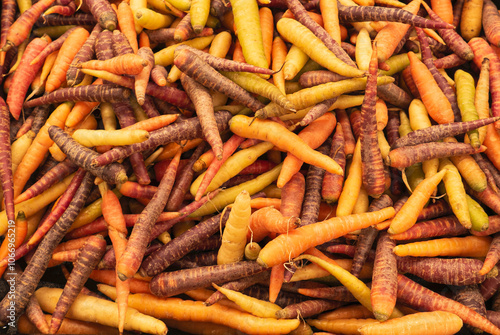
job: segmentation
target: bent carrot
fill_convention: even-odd
[[[323,168],[327,171],[341,175],[343,175],[343,170],[338,163],[328,156],[322,154],[312,149],[293,133],[289,131],[281,125],[273,121],[256,119],[252,120],[249,116],[239,115],[234,117],[229,121],[229,125],[232,132],[240,136],[248,138],[254,138],[268,141],[282,149],[290,152],[300,159],[307,163],[315,165]]]
[[[285,262],[292,258],[296,257],[306,250],[330,240],[344,235],[355,230],[364,228],[383,221],[393,216],[395,212],[393,207],[389,207],[378,211],[368,213],[356,214],[340,217],[336,217],[308,225],[297,228],[287,234],[280,235],[265,245],[259,254],[257,261],[261,264],[270,267],[280,263]]]

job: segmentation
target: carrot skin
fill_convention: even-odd
[[[488,41],[496,47],[500,47],[500,14],[497,7],[493,2],[489,0],[485,0],[483,5],[482,18],[482,22],[485,35]]]
[[[85,0],[85,2],[93,16],[98,22],[102,28],[107,30],[112,31],[118,26],[118,21],[116,13],[113,9],[108,1],[96,0]]]
[[[14,198],[13,178],[12,169],[12,159],[10,143],[10,116],[9,109],[5,101],[0,97],[0,163],[0,176],[3,193],[3,196],[8,220],[13,223],[15,219]]]
[[[485,302],[479,290],[478,285],[470,285],[466,286],[462,286],[455,290],[454,289],[453,299],[467,307],[471,308],[482,316],[487,319]],[[482,330],[476,328],[469,325],[465,325],[469,330],[474,333],[482,333]]]
[[[400,241],[425,239],[434,237],[457,236],[466,234],[469,231],[459,223],[455,216],[447,216],[431,220],[418,222],[412,227],[404,232],[397,234],[391,235],[391,239]]]

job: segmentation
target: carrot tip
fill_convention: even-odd
[[[388,314],[383,312],[373,311],[373,313],[375,317],[378,321],[383,322],[388,320],[389,316]]]

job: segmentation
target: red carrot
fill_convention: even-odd
[[[93,16],[98,22],[102,28],[112,31],[117,28],[118,22],[117,15],[113,9],[108,1],[98,0],[86,0],[85,2]]]

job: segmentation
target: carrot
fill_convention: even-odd
[[[58,334],[90,334],[103,335],[107,334],[111,335],[117,335],[119,334],[118,330],[112,327],[105,326],[92,322],[86,322],[65,318],[62,323],[58,332]],[[39,331],[36,326],[31,323],[25,315],[21,315],[21,317],[19,318],[17,326],[20,333],[35,333]],[[51,315],[45,313],[44,318],[46,322],[50,322]]]
[[[496,5],[491,1],[486,0],[483,5],[482,12],[482,23],[485,35],[487,39],[492,45],[496,46],[500,46],[500,33],[499,31],[500,27],[499,22],[500,18],[500,14]]]
[[[99,0],[86,0],[86,4],[94,17],[99,24],[102,28],[107,30],[112,31],[117,28],[118,22],[116,13],[109,3],[110,2]]]
[[[0,247],[0,259],[8,257],[11,252],[9,249],[18,249],[23,242],[27,234],[28,226],[27,220],[25,215],[23,211],[19,211],[16,218],[15,222],[11,222],[9,225],[6,236]],[[0,275],[2,275],[7,268],[7,266],[2,266],[0,269]]]
[[[82,47],[89,35],[88,31],[81,27],[79,27],[72,32],[66,39],[62,45],[55,63],[49,75],[45,84],[45,91],[48,93],[52,92],[61,86],[61,84],[65,81],[66,75],[72,61],[80,48]]]
[[[50,43],[50,39],[47,35],[42,38],[36,38],[28,44],[22,57],[18,68],[14,73],[13,80],[19,85],[16,85],[16,90],[9,90],[6,101],[9,107],[10,112],[17,121],[21,113],[23,101],[31,83],[39,70],[43,64],[42,63],[31,66],[28,64]]]
[[[487,254],[491,241],[490,237],[467,236],[465,237],[457,237],[445,238],[399,245],[394,248],[394,252],[399,256],[417,256],[421,257],[444,256],[483,257]]]
[[[481,294],[478,285],[468,285],[470,286],[461,287],[456,290],[453,295],[453,299],[467,307],[471,308],[482,316],[487,318],[486,308],[484,299]],[[469,325],[465,326],[472,332],[483,332],[481,330]]]
[[[43,333],[49,333],[49,328],[48,323],[45,317],[36,297],[32,295],[26,307],[25,315],[35,326],[37,330]]]
[[[8,222],[12,222],[15,220],[14,197],[13,175],[12,168],[12,157],[9,132],[10,128],[10,124],[9,109],[7,103],[0,97],[0,123],[1,127],[0,136],[0,140],[2,144],[1,151],[2,164],[5,165],[0,167],[0,177],[1,181],[3,198],[6,210],[7,218]]]
[[[281,319],[292,319],[302,317],[307,318],[325,311],[334,309],[345,304],[341,302],[329,300],[315,299],[313,300],[307,300],[291,304],[276,312],[276,316]]]
[[[491,271],[500,258],[499,249],[499,243],[500,237],[499,233],[495,234],[491,243],[490,248],[487,255],[486,255],[483,266],[479,272],[480,275],[484,275]]]
[[[266,244],[259,255],[258,263],[268,266],[272,266],[297,256],[304,251],[313,246],[318,245],[329,240],[361,228],[360,226],[368,226],[376,222],[380,222],[394,215],[394,209],[391,207],[370,213],[357,214],[341,217],[336,217],[305,226],[300,227],[286,234],[280,235],[273,240]],[[337,227],[334,231],[327,228],[333,224]],[[303,235],[309,236],[306,241],[301,239]],[[299,244],[294,243],[297,239],[303,242]]]
[[[465,234],[468,230],[462,226],[454,216],[446,216],[439,218],[426,221],[418,222],[411,228],[402,233],[391,235],[391,239],[398,240],[398,241],[423,239],[444,236],[459,236]]]
[[[442,170],[431,177],[427,178],[416,187],[412,194],[404,204],[400,211],[394,217],[388,230],[389,234],[397,234],[405,231],[412,227],[416,222],[419,211],[424,207],[432,193],[447,172],[447,170]]]
[[[9,28],[7,32],[5,44],[2,47],[1,52],[7,52],[10,48],[19,46],[26,39],[30,33],[31,29],[37,20],[40,16],[55,0],[44,0],[38,2],[27,10],[21,14],[21,16],[15,20]]]
[[[133,294],[129,299],[129,304],[143,312],[158,318],[166,318],[187,321],[209,321],[218,324],[226,325],[244,332],[255,334],[270,334],[287,333],[298,327],[300,322],[297,320],[274,320],[271,318],[260,318],[244,312],[217,304],[206,306],[201,301],[183,300],[179,298],[175,298],[161,299],[149,294]],[[115,296],[114,289],[108,287],[100,286],[101,291],[105,291],[108,295]],[[147,300],[147,304],[143,303]]]
[[[242,191],[236,198],[224,230],[222,236],[222,243],[217,255],[217,264],[223,264],[234,263],[242,260],[244,255],[244,250],[246,243],[246,237],[250,219],[251,209],[249,205],[250,199],[248,192]]]
[[[403,169],[412,165],[418,163],[434,158],[441,158],[453,156],[458,156],[472,154],[485,151],[486,147],[483,145],[476,149],[469,144],[461,143],[431,142],[433,143],[425,143],[412,146],[402,147],[392,150],[389,153],[385,160],[386,165],[400,169]]]
[[[118,6],[117,17],[118,23],[121,31],[127,38],[131,46],[135,53],[137,52],[138,48],[137,38],[135,28],[134,15],[132,10],[130,6],[127,2],[121,2]]]
[[[92,150],[84,147],[80,145],[75,141],[61,129],[55,126],[50,126],[48,132],[50,137],[71,160],[81,167],[89,171],[104,180],[112,184],[122,183],[126,181],[127,179],[126,173],[122,165],[118,163],[114,163],[105,167],[90,167],[90,161],[98,155]]]
[[[500,330],[485,318],[481,316],[471,309],[461,304],[432,291],[422,286],[402,275],[398,275],[398,298],[400,302],[421,310],[428,311],[446,311],[457,315],[466,323],[483,330],[492,334],[496,334],[500,333]]]
[[[482,282],[487,278],[495,276],[497,271],[495,270],[488,274],[480,275],[478,272],[482,265],[481,261],[476,259],[462,258],[454,258],[450,259],[423,257],[400,257],[398,260],[398,270],[404,273],[407,272],[415,275],[430,282],[451,285],[457,285],[461,286],[477,284]]]
[[[241,115],[232,118],[229,123],[231,131],[243,137],[267,140],[279,147],[290,152],[300,159],[307,163],[319,166],[330,172],[342,175],[343,172],[339,165],[332,159],[313,150],[295,135],[287,130],[282,126],[272,121],[262,120],[256,119],[252,121],[251,118]],[[305,158],[306,154],[311,156]]]
[[[358,77],[362,76],[362,71],[351,66],[347,66],[338,58],[310,31],[300,23],[292,19],[284,18],[277,22],[277,29],[282,36],[304,51],[308,56],[319,64],[334,72],[347,77]],[[317,47],[313,47],[314,44]]]
[[[428,111],[428,112],[432,119],[439,123],[446,123],[453,122],[454,118],[450,103],[445,97],[432,76],[430,72],[421,61],[417,58],[413,52],[409,52],[408,56],[410,60],[410,67],[412,76],[417,86],[422,100]]]
[[[277,209],[270,207],[265,207],[254,212],[250,217],[248,228],[247,239],[248,240],[259,242],[270,232],[285,234],[292,230],[299,225],[300,221],[299,217],[284,217]]]
[[[148,62],[140,56],[135,54],[124,54],[119,56],[114,57],[107,60],[93,60],[77,64],[77,68],[83,69],[102,70],[117,74],[121,74],[138,75],[148,64]]]
[[[246,91],[222,75],[202,61],[199,57],[187,49],[182,49],[178,52],[176,48],[176,54],[174,64],[183,72],[208,88],[221,92],[245,105],[253,110],[257,110],[263,107],[262,103],[254,98]],[[199,71],[200,68],[207,69],[203,71]],[[218,77],[217,81],[213,80]]]
[[[80,292],[91,272],[103,255],[105,250],[106,242],[102,236],[99,235],[90,237],[82,248],[71,274],[67,281],[62,293],[53,312],[50,327],[50,332],[55,333],[59,328],[65,315],[75,299]]]
[[[199,138],[202,136],[201,131],[201,127],[198,118],[191,118],[180,123],[174,123],[166,127],[150,133],[150,138],[143,142],[128,146],[114,148],[96,158],[92,163],[93,165],[98,166],[109,164],[111,162],[128,157],[133,153],[151,149],[170,142],[174,142],[182,140]],[[232,114],[228,112],[221,111],[214,114],[219,128],[218,127],[220,133],[227,127],[227,123]]]
[[[435,125],[425,128],[417,129],[402,136],[390,145],[393,149],[404,146],[413,146],[417,144],[435,141],[465,133],[471,130],[480,128],[497,121],[497,119],[493,117],[489,118],[472,121],[462,122],[455,122],[444,124]]]
[[[119,278],[123,281],[133,276],[139,268],[141,260],[144,254],[148,241],[147,237],[150,233],[153,225],[165,205],[173,185],[180,158],[180,150],[171,162],[168,170],[163,177],[153,198],[148,204],[137,221],[131,234],[125,250],[117,263],[117,271]]]
[[[298,135],[305,143],[313,149],[318,148],[332,132],[336,122],[336,116],[332,113],[328,113],[314,121],[307,127],[302,130]],[[298,172],[303,163],[295,156],[291,154],[287,154],[287,156],[283,162],[283,167],[277,182],[278,187],[282,188],[291,178],[294,174]]]
[[[118,319],[116,303],[106,300],[86,295],[78,295],[69,309],[67,315],[68,318],[84,321],[92,320],[103,325],[114,327],[118,327]],[[161,335],[167,333],[167,328],[163,322],[153,317],[141,313],[133,308],[128,308],[126,318],[126,330],[141,331]],[[54,311],[57,302],[62,293],[62,289],[43,287],[34,292],[38,299],[43,310],[50,312]]]
[[[82,183],[82,187],[78,189],[68,209],[54,227],[49,232],[42,242],[33,256],[32,260],[23,273],[20,279],[26,279],[16,285],[15,300],[16,298],[16,311],[22,310],[26,305],[30,297],[33,293],[38,283],[46,269],[49,262],[53,250],[62,239],[65,233],[84,204],[84,201],[89,194],[92,181],[90,174],[87,174]],[[7,306],[10,300],[6,297],[0,303],[3,307],[0,317],[2,321],[6,320]]]
[[[343,181],[344,181],[343,177],[338,175],[325,172],[322,183],[321,191],[321,195],[328,203],[332,203],[338,200],[340,196],[342,189]],[[337,127],[334,136],[332,140],[332,145],[330,151],[330,156],[340,165],[342,169],[345,169],[346,160],[345,157],[345,148],[344,150],[345,141],[342,126],[340,123],[337,123]]]
[[[365,335],[388,334],[399,334],[402,332],[409,334],[418,334],[420,327],[425,328],[427,334],[455,334],[461,329],[463,324],[462,319],[455,314],[450,312],[440,311],[435,311],[431,312],[425,312],[408,315],[382,323],[373,323],[362,326],[359,329],[360,334]]]

